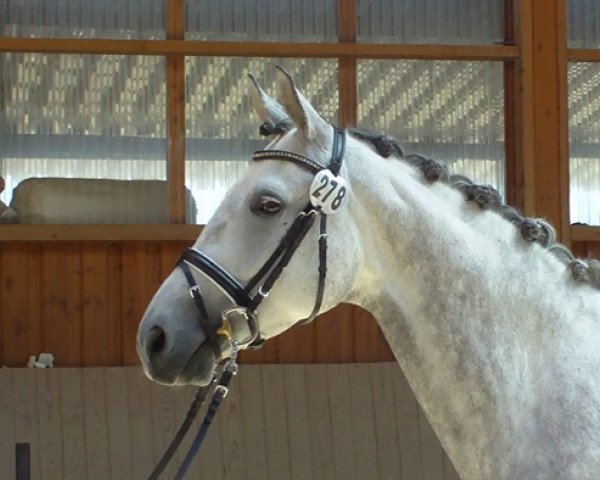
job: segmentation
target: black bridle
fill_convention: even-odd
[[[327,215],[310,201],[297,216],[274,251],[255,275],[244,286],[231,274],[206,254],[193,248],[186,250],[182,255],[178,263],[184,274],[190,288],[190,293],[197,306],[201,324],[213,349],[222,359],[224,348],[233,335],[231,323],[241,317],[246,323],[251,334],[245,339],[237,342],[239,348],[258,347],[263,343],[256,314],[256,310],[269,293],[314,223],[317,216],[320,217],[318,285],[314,308],[308,317],[297,323],[302,324],[310,322],[319,314],[324,294],[327,265]],[[306,169],[316,175],[323,170],[329,170],[334,176],[338,176],[341,168],[345,151],[345,131],[333,126],[334,132],[331,158],[328,167],[323,167],[309,158],[294,153],[277,150],[266,150],[254,152],[253,161],[274,160],[289,161]],[[211,322],[199,288],[190,266],[202,273],[224,293],[235,306],[223,312],[219,323]]]
[[[261,302],[265,299],[313,225],[317,216],[320,216],[318,284],[314,306],[309,316],[297,323],[304,324],[312,321],[319,313],[323,301],[327,268],[327,214],[311,195],[311,200],[298,215],[274,251],[255,275],[244,286],[224,268],[206,254],[193,248],[185,250],[178,262],[189,286],[189,290],[199,312],[200,322],[218,362],[227,359],[220,375],[213,378],[214,389],[212,399],[200,428],[175,476],[176,480],[182,479],[199,449],[220,404],[227,394],[230,380],[237,371],[236,356],[239,348],[258,348],[264,341],[261,337],[256,311]],[[253,161],[272,160],[290,161],[315,174],[315,180],[322,171],[338,179],[345,151],[346,134],[344,130],[333,127],[334,132],[331,158],[328,167],[323,167],[309,158],[290,152],[275,150],[256,151],[253,156]],[[234,306],[222,312],[220,322],[211,322],[198,284],[190,267],[201,272],[226,295]],[[207,396],[210,386],[199,388],[184,421],[167,450],[150,475],[149,480],[156,480],[164,470],[190,427],[197,413]],[[233,338],[232,324],[235,316],[244,320],[251,334],[245,339],[239,342]]]

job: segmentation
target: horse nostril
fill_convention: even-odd
[[[150,329],[147,341],[146,346],[149,358],[151,358],[157,354],[158,354],[164,349],[166,342],[166,336],[164,330],[160,327],[156,326]]]

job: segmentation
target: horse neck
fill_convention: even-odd
[[[523,464],[522,454],[530,455],[539,434],[529,415],[539,411],[539,394],[531,387],[552,367],[554,375],[572,375],[571,371],[558,360],[559,355],[571,350],[557,337],[573,335],[572,326],[587,315],[589,331],[598,332],[592,307],[584,307],[581,298],[593,290],[586,287],[575,287],[561,264],[541,247],[524,242],[511,224],[495,213],[480,210],[463,199],[460,194],[444,184],[426,184],[419,173],[401,161],[381,159],[360,145],[347,157],[356,204],[353,214],[363,235],[364,265],[349,300],[374,314],[416,396],[442,443],[463,478],[505,478],[515,473],[514,466]],[[563,309],[568,295],[575,296],[580,309]],[[596,294],[595,308],[600,308],[600,300]]]

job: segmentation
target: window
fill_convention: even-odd
[[[568,73],[569,85],[569,131],[570,153],[570,214],[572,223],[578,222],[596,225],[600,225],[600,68],[600,64],[582,62],[570,64]]]
[[[293,42],[337,42],[337,0],[221,0],[217,2],[213,0],[186,0],[186,38],[195,40],[230,41]]]
[[[485,44],[503,41],[503,18],[504,0],[479,0],[475,2],[468,0],[358,0],[357,4],[358,36],[359,42],[366,43],[453,44]]]
[[[504,194],[504,105],[502,64],[497,62],[484,62],[392,60],[365,60],[358,63],[358,87],[359,91],[358,120],[359,125],[379,128],[396,137],[404,146],[406,153],[420,153],[446,162],[452,171],[466,175],[480,183],[490,183]]]
[[[148,39],[165,38],[164,0],[0,0],[0,35],[10,37],[65,38],[103,38]]]
[[[572,223],[582,223],[600,226],[600,63],[584,62],[571,62],[568,68],[568,86],[570,169],[570,218]],[[600,48],[600,3],[593,0],[569,0],[568,5],[568,33],[569,47],[593,49]]]
[[[447,162],[451,168],[504,191],[504,103],[503,62],[508,47],[493,45],[503,40],[504,0],[369,0],[356,0],[356,10],[343,0],[179,0],[183,16],[168,7],[167,0],[0,0],[0,35],[34,40],[63,38],[77,54],[0,52],[0,173],[7,184],[0,200],[13,204],[22,223],[163,223],[182,221],[185,206],[185,222],[205,224],[229,187],[244,171],[252,152],[266,145],[258,133],[259,124],[249,100],[248,72],[257,75],[268,92],[276,94],[274,65],[284,65],[317,109],[333,123],[352,117],[362,127],[378,128],[396,136],[408,152],[419,152]],[[410,47],[420,43],[419,59],[431,44],[432,60],[405,60],[406,53],[394,54],[394,47]],[[493,48],[495,53],[484,57],[491,61],[469,60],[477,49]],[[185,98],[185,122],[173,118],[174,104],[182,108],[180,99]],[[337,39],[357,38],[360,54]],[[287,58],[268,58],[272,44]],[[79,38],[90,39],[80,51],[77,47]],[[356,24],[344,21],[355,10]],[[183,200],[176,194],[180,184],[185,190]],[[171,148],[185,140],[185,151]],[[184,31],[185,40],[167,40],[178,36]]]
[[[164,58],[156,56],[68,55],[21,54],[0,54],[0,170],[7,187],[0,198],[7,204],[12,201],[21,223],[163,223],[167,221],[165,139],[166,95]],[[88,182],[74,179],[101,179],[124,180],[129,182]],[[162,203],[155,200],[156,208],[148,209],[149,199],[162,194]],[[131,180],[146,180],[132,184]]]

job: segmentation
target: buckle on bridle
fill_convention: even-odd
[[[196,294],[200,294],[200,288],[197,284],[195,285],[194,285],[189,288],[189,292],[191,297],[194,298]]]
[[[268,296],[270,292],[268,290],[266,293],[263,289],[263,286],[260,286],[258,290],[258,294],[262,297],[264,298],[268,297]]]
[[[250,332],[247,338],[236,342],[237,345],[245,347],[249,345],[255,341],[259,334],[255,319],[246,307],[234,307],[222,312],[221,316],[222,320],[222,326],[217,331],[218,334],[223,328],[223,333],[226,338],[231,341],[233,340],[233,334],[231,325],[232,321],[231,322],[232,315],[238,315],[244,320]]]
[[[308,211],[301,211],[297,216],[298,218],[310,216],[314,216],[320,213],[320,210],[316,208],[313,208]]]

